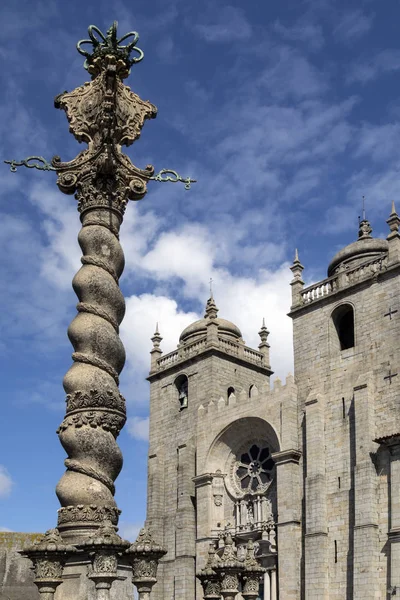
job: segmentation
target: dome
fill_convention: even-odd
[[[383,239],[371,237],[370,233],[372,232],[369,222],[364,219],[360,224],[359,235],[359,239],[345,247],[335,254],[328,267],[328,277],[334,275],[339,266],[355,266],[369,259],[378,258],[388,251],[388,242]]]
[[[230,339],[236,341],[242,338],[241,330],[233,323],[225,319],[217,317],[218,311],[214,299],[211,297],[207,302],[207,304],[204,318],[196,321],[185,328],[181,334],[179,340],[180,343],[187,343],[206,336],[207,332],[207,325],[211,320],[218,325],[218,333],[227,339]]]

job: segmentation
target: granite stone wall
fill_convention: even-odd
[[[33,573],[30,568],[31,564],[29,560],[21,557],[18,551],[25,546],[33,543],[43,535],[39,533],[30,533],[0,532],[0,600],[35,600],[39,598],[39,594],[36,587],[33,582]]]

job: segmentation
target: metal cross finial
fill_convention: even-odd
[[[363,220],[367,219],[366,218],[365,207],[365,197],[363,194],[362,199],[362,210]]]
[[[211,276],[209,281],[210,289],[210,297],[213,298],[213,287],[212,289],[213,280]]]

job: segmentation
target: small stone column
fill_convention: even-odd
[[[121,556],[130,545],[130,542],[124,540],[116,533],[115,528],[110,520],[103,523],[94,536],[80,544],[79,548],[87,552],[92,558],[92,567],[87,576],[95,583],[96,595],[96,600],[110,600],[110,592],[112,584],[118,577],[118,563]]]
[[[273,568],[270,573],[271,581],[271,600],[277,600],[277,584],[276,569]]]
[[[245,561],[244,562],[244,569],[242,573],[242,579],[243,583],[242,588],[242,595],[245,600],[257,600],[259,593],[259,587],[260,581],[266,571],[266,569],[260,565],[255,557],[254,541],[249,540],[247,544]]]
[[[225,539],[225,544],[223,553],[221,557],[221,561],[214,567],[220,577],[221,587],[221,594],[224,600],[235,600],[239,590],[239,576],[243,569],[243,563],[238,562],[236,549],[235,549],[231,535],[228,533]]]
[[[263,600],[271,600],[271,589],[270,572],[271,571],[267,570],[264,575],[264,596]]]
[[[133,576],[132,581],[138,592],[138,600],[150,600],[150,594],[153,587],[157,581],[157,569],[159,561],[167,552],[165,549],[154,541],[151,534],[147,529],[143,528],[140,532],[137,539],[129,548],[126,552],[130,559],[132,566]]]
[[[63,542],[58,530],[55,528],[46,532],[43,537],[32,545],[24,549],[21,554],[32,561],[34,568],[35,577],[34,582],[38,588],[41,600],[53,600],[57,587],[63,583],[63,569],[66,561],[76,553],[76,548]]]
[[[221,591],[220,578],[215,569],[219,559],[215,552],[214,543],[210,543],[207,562],[204,568],[197,574],[197,578],[200,580],[203,590],[203,596],[204,600],[220,600],[221,596]]]

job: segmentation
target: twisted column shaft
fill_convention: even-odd
[[[59,528],[65,536],[76,536],[78,532],[87,533],[88,529],[96,527],[107,517],[116,525],[119,513],[114,498],[114,482],[123,466],[122,454],[116,442],[117,437],[126,420],[125,402],[118,389],[119,375],[125,363],[125,350],[117,332],[125,311],[125,302],[118,283],[124,267],[124,256],[118,237],[122,216],[113,210],[104,208],[95,208],[84,211],[81,216],[82,226],[78,238],[82,253],[82,266],[73,279],[73,286],[78,298],[78,313],[69,326],[68,335],[74,349],[73,364],[66,374],[63,383],[67,398],[67,408],[66,415],[58,431],[60,440],[68,456],[65,462],[67,470],[57,485],[56,492],[62,508],[59,512]]]

